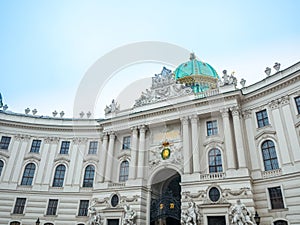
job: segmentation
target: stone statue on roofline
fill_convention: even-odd
[[[113,113],[119,111],[120,109],[120,107],[115,100],[116,99],[113,99],[111,104],[110,105],[105,107],[104,112],[105,110],[105,114]]]

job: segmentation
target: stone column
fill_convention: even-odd
[[[189,175],[192,171],[191,168],[192,164],[190,158],[191,160],[191,153],[189,135],[189,119],[186,117],[182,117],[184,118],[181,118],[182,127],[183,145],[183,160],[184,166],[183,164],[184,169],[184,173],[189,173]]]
[[[279,107],[280,101],[276,100],[269,104],[273,117],[273,119],[274,125],[278,139],[278,142],[281,155],[282,164],[285,165],[290,165],[292,160],[291,161],[291,157],[288,146],[288,140],[285,135],[287,131],[284,127],[282,119],[280,113]],[[277,157],[279,157],[278,152],[279,154],[279,150],[276,149]]]
[[[106,167],[107,155],[108,137],[108,134],[106,133],[103,134],[102,142],[100,158],[100,178],[99,182],[102,183],[104,182],[105,175],[106,171],[105,172]]]
[[[239,108],[237,107],[232,107],[231,109],[232,113],[234,129],[235,139],[236,146],[237,152],[238,165],[239,169],[242,168],[246,168],[246,161],[245,156],[243,139],[242,132],[240,117]]]
[[[69,153],[70,155],[70,170],[68,173],[68,177],[72,177],[71,181],[69,184],[76,186],[82,186],[82,184],[80,184],[81,180],[81,176],[78,175],[82,174],[83,157],[85,154],[85,150],[87,147],[87,138],[79,137],[78,138],[74,138],[70,147]]]
[[[236,169],[236,158],[235,154],[234,149],[232,138],[232,133],[230,124],[228,108],[225,108],[219,111],[222,113],[223,126],[225,143],[225,150],[227,162],[227,169],[229,170]]]
[[[151,211],[150,213],[151,205],[151,192],[152,192],[150,188],[149,187],[147,194],[147,203],[146,218],[146,224],[150,224],[150,215]]]
[[[146,127],[143,125],[139,127],[140,134],[139,143],[138,160],[137,177],[140,178],[144,178],[144,174],[145,160],[145,139]]]
[[[249,110],[243,112],[243,115],[245,119],[246,128],[247,132],[246,131],[248,142],[248,147],[250,154],[251,157],[250,157],[252,168],[252,170],[260,171],[259,157],[258,153],[261,152],[259,148],[257,152],[257,149],[256,144],[254,138],[254,133],[255,129],[253,125],[253,123],[252,112]]]
[[[290,101],[289,96],[285,96],[281,98],[282,112],[283,112],[282,115],[284,121],[283,124],[287,127],[285,127],[288,134],[287,137],[289,141],[288,143],[290,144],[289,149],[291,149],[290,155],[296,163],[300,161],[300,153],[299,148],[300,150],[299,142],[295,140],[298,140],[298,136],[295,128],[292,114],[290,106]]]
[[[198,125],[198,121],[199,119],[197,115],[194,115],[190,117],[191,122],[192,134],[192,146],[191,151],[192,149],[193,163],[193,172],[196,173],[200,173],[200,161],[199,144],[199,140]]]
[[[57,151],[58,153],[60,139],[57,137],[49,137],[45,138],[45,143],[51,144],[49,150],[47,154],[47,160],[45,164],[46,166],[47,164],[47,168],[51,168],[48,170],[42,170],[44,171],[43,178],[43,185],[48,185],[52,186],[53,172],[55,169],[54,164],[54,160],[57,155]],[[65,174],[65,180],[67,175],[68,174]]]
[[[16,135],[15,138],[19,141],[20,141],[19,149],[15,159],[15,163],[13,167],[13,173],[12,171],[13,176],[11,180],[10,181],[14,183],[19,183],[19,180],[20,174],[23,175],[23,173],[22,169],[25,152],[28,152],[28,146],[30,138],[29,136],[23,135]]]
[[[132,136],[131,153],[131,158],[129,174],[129,179],[134,179],[136,178],[137,162],[137,155],[138,137],[138,132],[137,127],[133,127],[132,129],[131,127],[132,132]]]
[[[7,159],[7,164],[5,165],[6,169],[2,171],[3,182],[9,182],[9,184],[12,180],[12,177],[14,173],[14,165],[17,164],[21,164],[21,163],[16,161],[19,151],[21,143],[21,139],[17,134],[15,137],[11,138],[11,140],[9,146],[8,151],[10,151],[10,157],[8,161]],[[4,153],[4,150],[3,151]]]
[[[111,132],[109,136],[109,142],[107,154],[107,162],[108,162],[105,169],[105,181],[111,181],[112,179],[112,169],[114,165],[114,159],[113,155],[114,151],[115,137],[115,133],[113,132]]]

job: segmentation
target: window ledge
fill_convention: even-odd
[[[279,212],[288,211],[288,208],[283,208],[279,209],[268,209],[269,214],[270,213],[274,213]]]
[[[24,213],[20,214],[16,213],[10,213],[11,216],[16,217],[22,217],[20,216],[24,217],[26,215]]]
[[[59,216],[57,215],[50,215],[44,214],[44,217],[51,218],[51,217],[55,218]]]

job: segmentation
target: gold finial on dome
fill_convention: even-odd
[[[195,53],[193,52],[191,53],[190,54],[190,60],[192,60],[196,59]]]

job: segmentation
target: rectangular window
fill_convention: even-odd
[[[88,154],[97,154],[98,142],[96,141],[91,141],[89,145],[89,149]]]
[[[125,136],[127,137],[123,137],[123,141],[122,148],[123,150],[130,149],[130,147],[131,137],[129,136]]]
[[[217,135],[218,133],[218,127],[217,120],[212,120],[214,121],[207,121],[207,136]]]
[[[60,154],[68,154],[70,143],[70,141],[62,141],[61,145]]]
[[[17,198],[16,201],[13,213],[16,214],[22,214],[24,213],[24,209],[26,201],[26,198]]]
[[[299,115],[300,113],[300,96],[299,96],[295,98],[296,105],[298,113]]]
[[[41,142],[41,140],[33,140],[32,143],[31,147],[30,152],[35,153],[39,153]]]
[[[281,190],[281,187],[277,186],[279,187],[268,188],[269,195],[270,199],[271,207],[273,209],[280,209],[284,208],[284,204]]]
[[[46,215],[56,215],[58,203],[58,199],[49,199],[47,211]]]
[[[0,145],[0,149],[2,149],[7,150],[9,146],[11,138],[12,137],[2,136],[1,139]]]
[[[256,112],[257,121],[258,125],[258,129],[259,128],[269,125],[268,115],[266,110],[261,110],[263,111]]]
[[[89,200],[80,200],[79,210],[78,212],[78,216],[87,216],[88,212]]]

